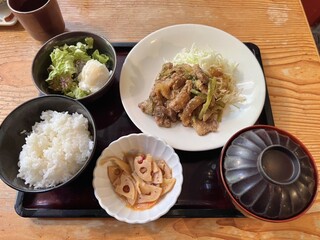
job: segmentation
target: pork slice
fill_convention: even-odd
[[[173,123],[177,121],[177,113],[175,112],[171,109],[169,109],[164,106],[155,106],[153,114],[156,122],[158,126],[163,127],[170,128],[172,124]]]
[[[191,126],[192,115],[195,110],[201,105],[205,102],[205,99],[199,96],[196,96],[190,100],[187,104],[183,111],[180,115],[180,119],[183,125],[186,126]]]
[[[151,99],[149,97],[148,99],[138,104],[138,106],[142,111],[143,112],[147,114],[152,116],[153,114],[154,105]]]
[[[178,113],[182,111],[190,100],[191,98],[191,94],[190,92],[192,88],[192,81],[190,80],[189,79],[181,90],[175,97],[175,98],[171,100],[168,106],[168,107],[172,109],[176,112]]]
[[[206,121],[202,121],[196,118],[195,118],[192,123],[192,126],[196,131],[198,135],[203,136],[209,133],[209,132],[213,132],[217,131],[218,125],[217,121],[213,118],[211,118]]]
[[[174,79],[174,82],[172,86],[172,90],[173,88],[174,90],[182,88],[185,84],[188,79],[189,81],[191,77],[192,78],[191,72],[192,74],[193,68],[188,64],[179,64],[174,67],[174,74],[172,74],[172,78]]]
[[[164,64],[163,63],[162,68],[156,80],[157,81],[161,81],[165,79],[170,75],[172,74],[173,64],[174,63],[169,62]]]
[[[200,65],[194,65],[193,68],[194,74],[196,77],[195,84],[196,88],[200,90],[203,93],[207,94],[208,90],[209,76],[198,66]]]

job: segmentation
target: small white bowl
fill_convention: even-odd
[[[160,139],[146,134],[129,134],[131,135],[124,136],[113,142],[106,148],[103,151],[97,161],[93,174],[93,181],[94,193],[101,207],[111,216],[117,219],[117,220],[129,223],[144,223],[156,220],[168,212],[176,202],[181,192],[183,180],[182,168],[179,157],[175,152],[173,148]],[[172,190],[165,195],[159,202],[150,209],[142,210],[135,210],[127,207],[125,203],[115,192],[107,174],[107,164],[99,164],[105,157],[114,156],[122,159],[125,153],[126,153],[132,150],[148,154],[150,154],[157,159],[165,160],[166,162],[172,170],[172,176],[177,180]]]

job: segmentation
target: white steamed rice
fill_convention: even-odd
[[[26,143],[24,144],[20,153],[18,165],[19,169],[18,177],[24,179],[26,184],[39,188],[44,188],[51,187],[68,180],[81,168],[92,152],[94,144],[91,138],[88,128],[88,120],[82,114],[74,113],[72,115],[65,112],[60,112],[48,110],[42,112],[41,117],[42,121],[36,123],[32,128],[32,132],[26,138]]]

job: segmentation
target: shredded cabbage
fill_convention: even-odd
[[[80,73],[85,63],[91,59],[95,59],[102,63],[102,64],[106,64],[109,60],[108,56],[104,54],[100,54],[98,50],[94,51],[91,56],[88,54],[88,50],[93,49],[93,43],[94,41],[92,37],[88,37],[84,39],[85,43],[78,42],[74,45],[69,45],[65,44],[59,47],[58,46],[54,48],[50,55],[51,61],[52,62],[48,69],[49,75],[46,80],[49,84],[49,88],[55,91],[60,92],[68,96],[75,98],[81,98],[86,96],[91,93],[79,88],[78,83],[77,77]]]
[[[213,66],[217,68],[222,70],[225,74],[232,75],[233,75],[235,70],[237,66],[237,64],[233,63],[229,63],[228,59],[223,58],[221,54],[214,51],[214,50],[207,48],[206,50],[196,47],[194,43],[190,49],[185,48],[174,57],[172,63],[175,64],[181,64],[185,63],[187,64],[194,65],[198,64],[202,70],[207,71],[208,71],[209,68]]]

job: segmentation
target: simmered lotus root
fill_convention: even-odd
[[[158,200],[162,192],[162,188],[160,187],[155,186],[150,184],[142,184],[140,187],[141,193],[143,193],[138,196],[137,202],[140,203],[152,202]]]
[[[175,184],[176,179],[175,178],[167,179],[165,178],[162,185],[162,191],[161,195],[165,195],[167,192],[171,191]]]
[[[169,179],[172,178],[172,172],[170,168],[164,160],[159,160],[157,164],[158,164],[159,168],[162,170],[164,177],[165,178]]]
[[[171,191],[177,179],[172,178],[172,171],[165,161],[163,160],[156,161],[150,154],[140,154],[131,152],[126,154],[123,160],[115,157],[111,157],[105,160],[105,162],[110,161],[113,163],[108,165],[108,175],[116,193],[126,200],[129,206],[135,209],[140,210],[151,208],[153,206],[159,201],[162,196]]]
[[[132,177],[126,174],[126,173],[122,173],[120,177],[120,182],[115,187],[115,191],[119,194],[131,200],[136,201],[137,195],[137,191],[136,191],[134,183]]]
[[[118,166],[110,166],[108,169],[108,175],[110,180],[113,185],[114,183],[120,175],[121,175],[122,171]]]
[[[134,170],[141,179],[147,182],[151,182],[152,180],[153,161],[151,155],[144,156],[143,154],[136,156],[134,159]]]
[[[153,165],[153,170],[152,175],[153,183],[155,184],[159,184],[163,183],[163,174],[161,170],[158,166],[156,162],[154,160]]]

